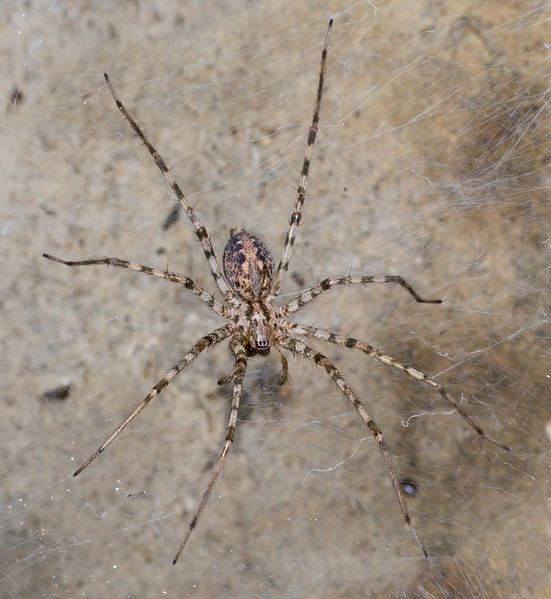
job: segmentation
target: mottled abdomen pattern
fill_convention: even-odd
[[[231,235],[224,250],[223,265],[225,276],[232,289],[243,299],[247,301],[255,301],[266,297],[272,288],[274,262],[268,246],[257,237],[242,230]]]

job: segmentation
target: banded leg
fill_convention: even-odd
[[[97,458],[126,427],[150,402],[153,399],[160,394],[163,389],[168,386],[171,381],[195,358],[207,348],[221,341],[231,335],[234,328],[232,324],[228,324],[213,331],[200,339],[182,359],[155,385],[144,399],[134,410],[116,429],[102,445],[74,472],[73,476],[77,476]]]
[[[302,293],[292,301],[281,307],[280,314],[283,316],[296,312],[305,305],[316,299],[320,295],[326,291],[336,286],[358,285],[356,284],[366,285],[372,283],[388,283],[398,285],[407,290],[410,295],[419,303],[423,303],[438,304],[442,303],[442,299],[425,299],[421,297],[405,279],[400,276],[392,275],[371,275],[369,276],[346,276],[335,278],[327,278]]]
[[[381,431],[374,420],[369,414],[354,392],[345,381],[340,372],[325,355],[314,350],[300,341],[290,337],[285,337],[280,343],[295,354],[302,355],[324,368],[329,376],[348,399],[372,434],[378,445],[382,455],[405,521],[412,535],[423,553],[424,557],[429,556],[411,521],[395,470]]]
[[[291,216],[289,229],[287,233],[281,258],[275,276],[271,294],[276,296],[288,268],[291,254],[294,243],[297,230],[301,220],[313,147],[314,146],[318,129],[323,91],[328,45],[334,19],[330,19],[328,25],[323,45],[321,56],[317,93],[312,120],[308,135],[306,148],[304,157],[297,191],[298,195],[294,210]]]
[[[223,375],[217,380],[217,384],[220,385],[224,385],[232,381],[234,373],[233,371],[225,375]]]
[[[480,437],[502,449],[510,451],[508,446],[499,442],[488,436],[480,426],[463,408],[459,403],[447,390],[444,386],[432,378],[417,369],[402,364],[390,356],[376,350],[373,346],[350,337],[338,335],[328,331],[307,325],[288,323],[290,330],[300,335],[313,336],[346,348],[358,350],[375,359],[394,368],[406,375],[438,391],[442,396],[463,418],[475,431]]]
[[[233,295],[222,274],[214,251],[208,235],[205,228],[195,214],[192,208],[188,203],[182,190],[171,174],[165,161],[149,141],[136,121],[128,111],[118,97],[107,73],[104,73],[104,78],[112,96],[117,106],[133,130],[140,138],[150,153],[154,161],[168,182],[194,228],[197,236],[202,245],[204,253],[207,259],[213,277],[220,291],[226,299],[232,299]]]
[[[276,345],[276,348],[280,356],[281,364],[281,369],[278,376],[278,385],[283,385],[287,382],[288,378],[288,360],[280,349]],[[218,385],[223,385],[231,382],[234,376],[234,371],[233,371],[219,378],[217,382]]]
[[[276,349],[277,349],[280,356],[281,362],[281,368],[278,379],[278,385],[283,385],[287,382],[288,378],[288,360],[280,349],[276,345]]]
[[[172,563],[176,564],[190,537],[208,501],[215,483],[219,475],[227,455],[232,445],[238,420],[238,414],[242,391],[242,384],[246,369],[247,363],[246,353],[240,339],[233,339],[230,345],[236,357],[236,363],[232,374],[233,388],[232,401],[227,429],[226,437],[222,451],[214,467],[210,477],[209,482],[200,502],[196,512],[189,526],[183,541],[180,545]]]
[[[224,317],[228,314],[227,308],[222,304],[215,300],[213,296],[188,277],[169,271],[164,271],[148,266],[127,261],[116,257],[93,259],[87,259],[79,261],[69,261],[44,253],[43,257],[55,262],[67,265],[72,267],[76,266],[99,265],[109,265],[128,269],[136,272],[140,272],[151,276],[180,284],[192,292],[199,297],[217,314]]]

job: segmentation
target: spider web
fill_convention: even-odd
[[[550,135],[550,2],[312,2],[158,2],[152,3],[8,4],[3,12],[2,50],[4,114],[2,232],[2,377],[4,384],[2,451],[2,597],[317,597],[549,597],[549,391]],[[514,448],[510,455],[482,442],[439,395],[360,355],[313,343],[333,358],[382,428],[404,488],[412,518],[433,559],[424,562],[402,519],[375,442],[322,371],[304,361],[290,360],[292,382],[279,388],[277,353],[250,362],[236,442],[203,517],[177,567],[169,565],[202,492],[225,431],[230,389],[215,382],[232,365],[224,346],[209,351],[184,372],[89,469],[75,480],[71,474],[198,337],[219,326],[220,320],[186,290],[136,274],[98,267],[71,270],[40,260],[44,250],[68,258],[110,255],[181,272],[214,291],[199,243],[183,218],[163,229],[174,202],[169,188],[114,106],[101,76],[106,69],[119,93],[173,169],[208,230],[219,256],[232,226],[261,236],[279,258],[312,111],[323,33],[329,16],[335,16],[320,131],[313,161],[303,221],[282,295],[288,299],[326,275],[400,273],[423,295],[444,298],[443,306],[417,305],[403,290],[380,286],[330,291],[294,318],[365,340],[444,382],[489,433]]]

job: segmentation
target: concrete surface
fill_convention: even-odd
[[[549,303],[551,143],[549,2],[289,2],[157,2],[5,2],[1,19],[2,177],[2,293],[1,580],[1,597],[105,597],[474,598],[549,597],[549,474],[550,386]],[[400,477],[415,480],[417,491],[408,501],[412,517],[433,558],[425,562],[404,525],[377,447],[336,388],[313,366],[292,359],[290,385],[277,387],[278,356],[252,360],[236,443],[210,503],[178,566],[170,563],[204,487],[225,431],[230,388],[215,385],[231,363],[224,347],[209,352],[183,373],[89,469],[76,479],[70,475],[196,339],[221,322],[198,299],[174,285],[106,267],[71,269],[41,259],[44,250],[70,259],[108,255],[181,271],[214,291],[200,247],[182,218],[166,232],[162,225],[174,204],[170,189],[113,104],[101,74],[108,71],[118,91],[172,167],[221,253],[231,227],[240,226],[263,237],[278,258],[291,208],[314,98],[322,35],[329,15],[336,17],[329,55],[326,93],[304,218],[283,295],[289,297],[327,275],[381,273],[403,274],[423,294],[443,297],[443,306],[416,305],[403,290],[380,287],[332,291],[295,318],[362,338],[445,382],[488,431],[514,448],[510,455],[482,442],[437,394],[360,355],[327,347],[385,432]]]

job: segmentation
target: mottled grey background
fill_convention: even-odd
[[[549,68],[551,3],[532,1],[489,2],[392,0],[376,2],[180,2],[4,2],[0,22],[1,173],[2,290],[1,580],[1,597],[89,597],[474,598],[549,597],[550,328],[549,319],[551,100]],[[293,359],[291,384],[277,388],[277,356],[252,360],[236,444],[203,518],[177,568],[170,563],[204,487],[225,431],[229,391],[215,382],[231,365],[223,347],[197,359],[78,480],[70,475],[196,339],[221,322],[197,299],[174,285],[106,267],[71,269],[41,259],[43,250],[69,258],[112,255],[183,272],[214,288],[191,227],[181,220],[166,232],[161,227],[174,202],[169,188],[113,104],[101,74],[108,70],[118,91],[172,167],[221,253],[230,228],[239,225],[263,237],[278,256],[290,212],[314,97],[323,31],[329,16],[336,17],[328,65],[326,96],[304,218],[284,293],[288,297],[330,274],[396,273],[407,277],[422,294],[444,297],[444,306],[417,305],[403,290],[381,286],[333,291],[303,312],[300,319],[359,337],[446,383],[490,433],[514,447],[510,456],[481,441],[437,394],[360,355],[327,347],[384,430],[400,476],[417,482],[417,495],[407,500],[415,523],[433,558],[424,562],[404,525],[375,443],[323,371]],[[69,397],[55,400],[43,394],[71,384]]]

